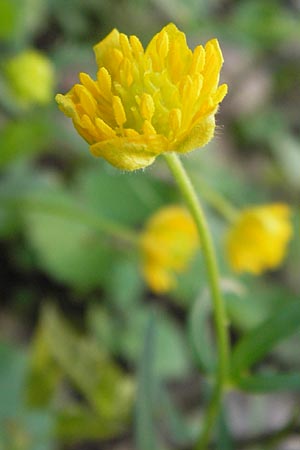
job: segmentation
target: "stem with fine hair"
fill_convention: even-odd
[[[195,221],[199,235],[207,272],[208,282],[210,290],[213,307],[214,321],[216,332],[218,355],[218,364],[215,383],[209,405],[204,416],[203,427],[200,437],[196,445],[195,450],[205,450],[210,439],[214,424],[218,414],[222,398],[224,387],[228,376],[229,368],[229,353],[230,349],[225,308],[220,287],[220,280],[213,242],[207,222],[202,208],[197,197],[195,190],[187,173],[178,156],[174,153],[164,154],[167,163],[177,183],[183,197]]]

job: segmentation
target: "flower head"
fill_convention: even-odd
[[[226,250],[230,265],[237,272],[249,272],[255,274],[259,274],[268,269],[276,268],[282,261],[285,255],[288,242],[292,234],[292,228],[289,220],[290,210],[288,206],[284,204],[270,204],[246,209],[240,213],[236,221],[229,230],[226,237]]]
[[[29,106],[32,104],[42,104],[50,102],[53,94],[54,82],[54,69],[50,60],[41,52],[36,50],[31,49],[22,52],[10,59],[7,63],[5,69],[8,80],[10,83],[11,89],[15,97],[22,106]]]
[[[143,270],[144,276],[148,284],[153,291],[159,293],[167,292],[175,286],[176,282],[176,273],[183,272],[192,258],[199,245],[196,227],[192,218],[188,212],[183,208],[179,206],[168,206],[157,211],[148,221],[141,235],[140,241],[140,245],[143,261]]]
[[[207,144],[213,136],[215,125],[215,114],[227,91],[225,83],[218,87],[219,75],[223,60],[217,39],[210,40],[204,47],[199,45],[192,52],[187,45],[184,33],[178,30],[174,24],[169,24],[155,35],[145,50],[137,37],[124,35],[115,29],[103,40],[94,47],[98,69],[96,82],[84,73],[79,73],[80,84],[76,84],[66,95],[58,94],[56,99],[61,110],[72,119],[75,127],[81,136],[89,143],[92,154],[104,158],[115,167],[126,170],[134,170],[150,165],[159,154],[166,152],[177,152],[184,153]]]

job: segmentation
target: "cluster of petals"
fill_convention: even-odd
[[[235,222],[229,230],[226,237],[226,251],[229,262],[233,270],[237,272],[248,272],[257,275],[262,273],[267,270],[274,269],[280,265],[284,258],[287,250],[287,246],[292,234],[292,226],[290,220],[290,208],[285,204],[277,203],[275,204],[270,204],[244,209],[238,216]]]
[[[222,54],[216,39],[209,40],[205,46],[199,45],[193,51],[187,46],[185,34],[177,29],[174,24],[169,24],[153,37],[145,50],[139,39],[133,35],[129,37],[115,29],[94,47],[98,69],[96,81],[85,73],[79,73],[80,83],[74,85],[66,95],[57,94],[56,99],[61,110],[71,118],[79,134],[89,143],[92,154],[105,159],[115,167],[125,170],[133,170],[149,166],[160,153],[175,152],[184,153],[207,144],[213,136],[215,127],[215,114],[227,91],[226,84],[218,86],[220,72],[223,62]]]
[[[160,209],[151,216],[146,224],[140,237],[140,247],[142,258],[142,262],[143,274],[146,281],[151,290],[159,294],[165,293],[173,289],[176,285],[176,274],[184,272],[199,247],[199,243],[197,231],[195,224],[191,216],[187,210],[180,206],[172,205]]]

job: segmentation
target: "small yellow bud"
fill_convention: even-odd
[[[28,107],[32,104],[44,104],[50,102],[53,95],[54,83],[54,68],[51,62],[41,51],[33,50],[27,50],[15,56],[8,60],[5,69],[6,74],[12,91],[16,100],[20,105]]]

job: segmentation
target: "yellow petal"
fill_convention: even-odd
[[[144,135],[130,138],[128,137],[121,137],[96,143],[90,147],[91,153],[95,156],[102,157],[114,166],[120,169],[130,171],[136,170],[149,165],[152,164],[156,156],[161,153],[161,149],[166,147],[166,139],[157,135],[148,137]]]
[[[267,270],[275,268],[280,265],[287,251],[287,245],[292,233],[292,228],[289,218],[290,214],[290,210],[288,206],[284,204],[272,204],[248,208],[241,211],[234,224],[230,227],[226,236],[226,253],[230,264],[233,270],[237,272],[249,272],[257,275]]]
[[[116,123],[120,126],[118,127],[122,127],[126,121],[126,116],[122,102],[119,96],[113,96],[112,104],[116,121]]]
[[[112,49],[121,47],[120,46],[119,39],[120,34],[118,30],[117,29],[113,29],[106,37],[97,44],[94,47],[94,51],[98,67],[106,66],[107,62],[110,62],[110,53]]]
[[[215,120],[214,115],[212,115],[201,121],[190,130],[182,138],[175,141],[172,145],[172,150],[181,153],[185,153],[198,148],[205,146],[212,138],[214,134],[215,126]]]
[[[213,137],[215,126],[215,115],[219,105],[228,90],[226,84],[218,87],[219,75],[223,60],[217,39],[210,40],[205,46],[198,45],[193,52],[188,47],[185,35],[173,24],[169,24],[154,36],[145,50],[136,36],[127,36],[115,29],[105,38],[94,47],[98,67],[97,78],[95,82],[88,74],[80,73],[81,84],[77,84],[64,96],[58,95],[56,99],[61,110],[72,119],[81,136],[94,146],[92,152],[105,158],[114,165],[129,170],[149,165],[157,154],[175,151],[184,153],[203,146]]]
[[[189,212],[184,208],[178,205],[171,205],[162,208],[155,212],[147,221],[140,237],[140,248],[143,261],[143,271],[146,281],[152,290],[158,293],[163,293],[169,291],[174,287],[176,282],[175,275],[186,270],[199,245],[198,235],[196,226]]]
[[[148,94],[144,93],[141,98],[140,107],[141,114],[143,118],[149,121],[151,121],[152,118],[155,111],[155,105],[152,96]]]
[[[71,118],[76,119],[77,115],[75,105],[71,98],[67,95],[57,94],[55,97],[56,102],[57,102],[60,109],[65,115]]]
[[[164,294],[174,289],[176,285],[176,281],[174,276],[171,272],[160,266],[154,263],[148,263],[143,266],[143,273],[146,281],[148,285],[152,291],[158,294]]]

